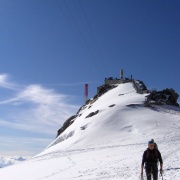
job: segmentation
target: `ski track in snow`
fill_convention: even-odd
[[[63,177],[63,179],[75,179],[79,180],[84,179],[90,180],[107,179],[134,179],[135,176],[140,176],[140,167],[142,151],[144,147],[143,142],[138,144],[131,144],[123,145],[119,144],[110,146],[106,146],[83,149],[79,149],[59,152],[47,154],[41,157],[37,157],[31,160],[39,161],[43,161],[49,159],[56,158],[65,157],[69,160],[69,165],[66,169],[61,169],[43,178],[46,179],[56,179],[57,174],[61,175],[64,171],[65,174],[69,172],[74,172],[74,168],[78,169],[78,173],[76,172],[70,176],[70,174],[67,178]],[[176,150],[172,149],[168,149],[165,154],[164,152],[163,158],[165,162],[168,162],[168,164],[164,164],[165,168],[164,169],[164,180],[170,180],[169,176],[172,180],[176,180],[176,176],[180,178],[180,167],[177,167],[180,158],[178,153],[180,149],[177,148]],[[86,165],[78,167],[76,158],[81,157],[85,157],[81,161],[90,161],[91,167],[86,167]],[[134,157],[137,157],[137,154],[141,157],[134,161]],[[132,148],[137,150],[132,152],[134,153],[129,154]],[[88,159],[88,156],[93,157],[95,157],[91,160]],[[162,147],[161,150],[163,152],[166,147]],[[94,167],[91,161],[93,161],[96,167]],[[101,154],[101,156],[98,158],[97,154]],[[106,155],[102,157],[102,153]],[[169,141],[172,140],[170,136]],[[123,157],[122,159],[121,154]],[[176,144],[171,144],[174,145]],[[93,155],[94,152],[94,156]]]
[[[130,177],[128,176],[126,171],[130,168],[128,164],[127,166],[125,162],[130,160],[133,159],[134,155],[135,152],[130,155],[130,157],[128,153],[128,157],[119,157],[118,159],[119,153],[113,153],[111,156],[111,151],[113,150],[118,151],[115,149],[119,149],[123,146],[117,145],[115,146],[110,146],[98,148],[84,149],[80,149],[76,151],[56,153],[55,156],[47,155],[41,159],[39,160],[44,160],[48,158],[53,159],[51,158],[55,158],[67,156],[69,160],[69,164],[72,164],[68,168],[52,174],[48,176],[47,177],[51,179],[54,176],[59,173],[62,173],[62,171],[68,171],[72,172],[74,166],[78,166],[78,164],[74,163],[77,161],[73,161],[74,157],[78,155],[79,156],[84,156],[83,162],[87,160],[88,154],[92,154],[90,156],[95,158],[93,160],[96,167],[93,166],[88,168],[85,168],[85,170],[81,167],[82,170],[78,171],[78,175],[77,176],[77,172],[75,176],[69,177],[66,179],[98,179],[111,179],[118,178],[118,180],[120,176],[123,176],[123,179],[127,179]],[[109,151],[109,153],[104,153],[106,157],[101,157],[99,158],[95,155],[103,153],[103,151]],[[133,146],[140,146],[138,145],[132,145],[128,146],[129,145],[125,146],[127,150]],[[117,168],[117,164],[122,164],[122,166]],[[95,156],[91,156],[94,152]],[[115,159],[116,160],[111,161],[111,159]],[[136,164],[136,168],[140,166],[139,165],[137,166]],[[70,159],[69,155],[70,156],[72,157]],[[135,171],[138,173],[139,169],[138,171]]]

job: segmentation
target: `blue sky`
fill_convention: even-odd
[[[180,75],[180,1],[176,0],[171,1],[167,0],[151,0],[149,1],[137,0],[31,0],[0,0],[0,96],[0,154],[5,155],[35,155],[48,145],[56,137],[56,132],[67,118],[76,113],[79,108],[84,102],[84,84],[89,82],[89,97],[96,95],[96,88],[103,83],[105,77],[119,77],[120,69],[124,69],[124,73],[126,77],[134,76],[132,78],[143,80],[148,88],[160,90],[164,88],[172,88],[180,94],[180,88],[178,79]]]

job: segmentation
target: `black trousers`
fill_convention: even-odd
[[[146,164],[145,168],[146,170],[146,172],[147,180],[151,180],[151,176],[153,176],[153,180],[158,180],[158,168],[157,164]]]

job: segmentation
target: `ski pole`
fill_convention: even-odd
[[[163,180],[163,174],[164,173],[160,172],[160,176],[162,176],[162,180]]]
[[[141,173],[141,178],[140,176],[141,180],[144,180],[143,173]]]

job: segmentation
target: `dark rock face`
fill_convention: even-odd
[[[87,116],[85,117],[87,118],[91,117],[95,115],[100,111],[98,110],[94,112],[92,112]]]
[[[142,91],[146,91],[147,89],[147,88],[144,83],[143,81],[137,80],[136,79],[136,83],[138,86]]]
[[[162,105],[164,104],[178,106],[180,105],[177,102],[177,100],[179,96],[173,89],[164,89],[166,90],[158,91],[152,91],[148,97],[147,95],[147,102],[146,100],[145,105],[154,104]]]
[[[72,116],[65,121],[63,125],[57,132],[57,136],[55,137],[57,137],[65,131],[74,121],[77,116],[78,115],[73,115],[75,116]]]
[[[79,113],[85,106],[84,104],[82,107],[81,106],[77,112],[78,115]]]
[[[114,88],[118,86],[114,85],[111,85],[105,84],[97,88],[97,95],[95,96],[99,97],[105,93],[109,90]]]
[[[112,107],[116,105],[114,104],[113,104],[107,107]]]
[[[120,94],[117,96],[123,96],[125,94]]]
[[[148,93],[147,87],[145,85],[143,81],[138,80],[134,81],[136,80],[132,80],[133,86],[135,88],[136,92],[141,94],[146,93]]]
[[[79,128],[81,128],[81,130],[85,130],[88,126],[88,124],[85,125]]]

